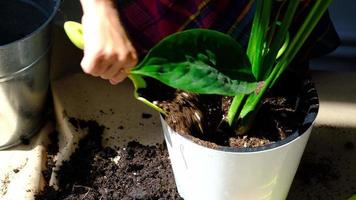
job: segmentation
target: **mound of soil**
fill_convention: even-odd
[[[92,200],[97,199],[106,200],[110,199],[137,200],[143,199],[147,200],[170,199],[181,199],[177,192],[168,156],[168,153],[164,145],[146,146],[134,141],[129,142],[126,147],[115,149],[107,147],[104,148],[101,143],[101,136],[105,128],[94,121],[86,121],[72,118],[68,120],[79,128],[87,128],[88,134],[80,141],[78,149],[72,155],[69,161],[64,162],[58,173],[59,187],[60,188],[57,192],[53,187],[46,186],[44,190],[36,195],[36,200],[74,200],[83,199]]]

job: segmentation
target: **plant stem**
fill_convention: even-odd
[[[272,7],[272,0],[257,0],[255,15],[253,21],[252,29],[251,31],[250,38],[247,50],[247,54],[250,60],[253,74],[257,78],[261,72],[259,70],[262,62],[263,50],[263,46],[265,43],[266,37],[266,33],[268,29]],[[248,95],[241,94],[234,97],[231,105],[229,109],[227,119],[230,126],[233,127],[235,126],[238,120],[239,114],[244,105],[242,102],[247,99]]]
[[[232,127],[234,127],[235,124],[236,126],[237,120],[238,119],[234,117],[239,115],[236,114],[239,113],[241,111],[243,104],[247,98],[247,95],[243,94],[241,94],[234,97],[232,102],[229,108],[228,114],[227,117],[228,124]]]
[[[274,37],[275,30],[278,24],[278,21],[280,17],[282,10],[287,1],[283,1],[277,12],[277,14],[276,14],[273,22],[276,22],[272,24],[271,25],[270,29],[268,36],[267,42],[268,46],[270,46],[273,40],[273,35]]]
[[[243,106],[238,116],[241,122],[247,124],[240,124],[241,128],[239,129],[246,131],[247,129],[243,127],[250,127],[253,120],[249,119],[254,117],[258,109],[257,109],[261,103],[262,98],[267,91],[273,86],[284,71],[294,58],[322,16],[325,12],[332,1],[333,0],[321,0],[315,2],[310,12],[290,44],[287,48],[285,52],[275,66],[272,71],[267,78],[261,90],[257,93],[253,93],[248,96],[246,101],[243,105],[235,103],[239,106]],[[281,43],[284,39],[293,18],[297,5],[300,1],[295,0],[290,2],[287,9],[286,16],[283,20],[280,32],[276,36],[279,40],[272,43],[273,52],[274,51],[277,51]],[[271,56],[266,64],[269,65],[274,65],[275,59],[275,52],[268,56]],[[234,117],[236,118],[236,114]]]
[[[137,91],[137,90],[141,88],[145,88],[146,87],[146,83],[144,79],[140,76],[138,75],[130,74],[128,77],[132,82],[134,86],[135,90],[134,91],[134,97],[138,100],[142,102],[155,110],[161,113],[162,114],[166,115],[166,114],[163,109],[162,109],[156,105],[152,103],[146,99],[142,97],[140,97]]]
[[[240,114],[241,118],[245,117],[250,111],[255,110],[255,108],[260,102],[265,92],[273,86],[297,53],[314,28],[321,17],[327,9],[330,4],[333,0],[325,0],[321,1],[316,1],[316,2],[311,11],[293,39],[290,45],[281,59],[276,65],[272,72],[269,76],[264,85],[261,91],[254,98],[251,94],[246,103],[248,109],[243,108]],[[251,105],[249,105],[249,99],[252,99],[253,101]]]
[[[273,82],[272,82],[270,87],[274,87],[273,86],[284,71],[293,59],[300,49],[312,31],[329,6],[331,4],[332,0],[318,0],[320,1],[316,1],[310,12],[304,22],[301,26],[294,38],[290,44],[289,48],[286,51],[279,62],[277,63],[276,68],[278,72],[275,76]]]
[[[258,81],[262,79],[264,72],[262,64],[264,56],[267,50],[266,47],[266,38],[269,27],[270,18],[272,9],[273,0],[257,0],[256,13],[254,18],[247,51],[247,54],[250,60],[252,67],[252,71],[254,75]]]
[[[263,66],[268,69],[264,75],[264,80],[265,80],[273,69],[273,65],[275,64],[278,52],[282,46],[285,41],[288,34],[288,30],[291,24],[296,11],[300,0],[291,0],[288,2],[288,6],[285,13],[285,16],[281,22],[279,31],[276,32],[278,33],[269,33],[276,36],[275,37],[270,45],[269,51],[264,60],[263,61]]]

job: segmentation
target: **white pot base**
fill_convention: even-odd
[[[308,128],[305,133],[287,143],[277,147],[265,150],[252,152],[240,152],[216,150],[201,146],[184,137],[172,130],[162,118],[161,119],[164,133],[179,194],[186,200],[195,200],[199,199],[210,200],[233,200],[237,199],[250,200],[258,200],[269,199],[274,200],[285,199],[287,195],[300,161],[302,155],[310,134],[312,127]]]

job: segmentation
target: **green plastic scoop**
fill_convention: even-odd
[[[64,29],[68,37],[75,46],[83,50],[84,48],[83,29],[82,24],[72,21],[66,21],[64,25]],[[159,107],[148,100],[138,95],[138,89],[145,88],[146,88],[146,83],[144,79],[140,76],[139,75],[129,74],[129,79],[133,82],[135,90],[134,91],[134,97],[138,100],[142,102],[151,107],[157,111],[163,114],[165,114],[165,112]]]

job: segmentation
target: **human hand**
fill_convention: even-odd
[[[86,73],[109,80],[111,84],[116,84],[124,80],[127,76],[130,69],[136,65],[138,61],[136,52],[119,20],[118,12],[114,5],[114,0],[81,0],[84,13],[82,19],[82,23],[84,32],[83,34],[85,46],[84,47],[84,56],[81,63],[82,69]]]

